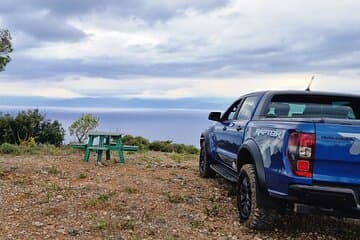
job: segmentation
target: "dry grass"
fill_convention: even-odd
[[[105,167],[95,167],[93,155],[89,163],[83,163],[81,153],[58,153],[40,154],[28,156],[0,156],[0,200],[2,207],[0,214],[0,239],[253,239],[357,239],[360,234],[360,222],[353,220],[340,220],[332,218],[308,216],[307,217],[291,216],[282,217],[274,226],[274,230],[269,232],[250,232],[238,223],[233,187],[221,179],[202,179],[198,177],[197,164],[197,155],[177,155],[168,153],[145,152],[126,155],[126,163],[122,165],[114,163],[114,159],[105,163]]]

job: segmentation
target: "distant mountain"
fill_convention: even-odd
[[[84,98],[62,99],[57,99],[38,97],[16,97],[0,96],[0,105],[5,106],[18,107],[18,106],[31,108],[42,107],[54,107],[77,108],[85,107],[86,108],[156,108],[163,109],[167,108],[182,109],[197,109],[220,110],[224,110],[234,99],[222,98],[193,98],[171,99],[143,99],[135,98],[131,99],[113,98]]]

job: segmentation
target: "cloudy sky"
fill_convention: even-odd
[[[110,97],[172,99],[189,98],[237,97],[246,92],[268,89],[305,89],[312,75],[317,76],[312,89],[360,93],[360,1],[342,0],[295,0],[291,1],[275,0],[195,0],[109,0],[105,1],[89,0],[58,1],[54,0],[1,0],[0,11],[0,27],[9,29],[12,34],[14,51],[11,55],[13,60],[0,75],[0,96],[36,96],[52,98]]]

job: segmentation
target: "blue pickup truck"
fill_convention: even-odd
[[[360,214],[360,96],[345,94],[303,91],[267,91],[248,94],[235,101],[223,114],[219,112],[211,112],[208,119],[216,122],[202,133],[200,140],[201,147],[199,165],[200,176],[207,178],[213,177],[217,174],[236,184],[237,200],[237,205],[240,221],[250,228],[259,229],[268,228],[274,220],[278,212],[290,211],[301,212],[315,212],[342,217],[359,218]]]

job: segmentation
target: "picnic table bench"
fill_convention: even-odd
[[[136,146],[123,145],[121,138],[123,134],[112,132],[89,132],[88,137],[88,143],[84,144],[72,144],[73,149],[80,149],[84,150],[84,161],[89,162],[90,152],[93,151],[97,152],[97,162],[96,160],[97,165],[101,165],[102,155],[104,150],[106,153],[106,160],[110,160],[110,151],[114,151],[118,152],[119,156],[118,163],[124,163],[124,156],[123,151],[138,151],[140,147]],[[99,137],[98,145],[94,145],[95,141]]]

